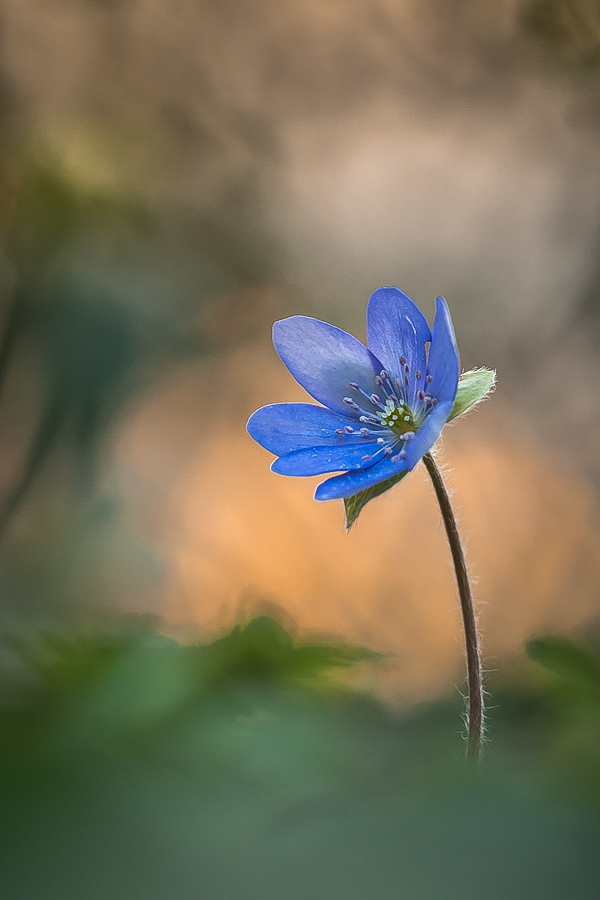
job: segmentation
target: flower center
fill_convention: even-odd
[[[402,435],[408,432],[414,432],[416,428],[412,412],[408,406],[401,401],[396,402],[390,398],[386,402],[385,406],[382,412],[378,412],[377,415],[381,420],[382,424],[398,435]]]

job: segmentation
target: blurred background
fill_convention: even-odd
[[[596,897],[600,770],[600,415],[600,163],[600,3],[596,0],[329,0],[236,0],[3,0],[0,11],[0,609],[5,818],[10,849],[6,898],[207,897],[456,897],[507,897]],[[314,503],[315,479],[287,479],[269,472],[270,457],[245,432],[246,417],[261,404],[304,398],[270,345],[272,320],[300,312],[330,321],[362,337],[368,294],[389,283],[402,287],[432,319],[437,293],[450,302],[464,367],[497,367],[498,389],[490,401],[446,430],[441,448],[475,579],[492,707],[488,774],[473,785],[462,771],[460,721],[464,682],[460,619],[447,547],[430,487],[420,470],[368,508],[345,536],[342,503]]]

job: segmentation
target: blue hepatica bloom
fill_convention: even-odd
[[[319,403],[280,403],[261,408],[250,417],[247,427],[252,438],[278,457],[272,464],[272,471],[289,476],[309,476],[342,471],[319,485],[315,491],[316,500],[347,498],[411,470],[434,445],[453,410],[459,382],[459,356],[449,311],[445,300],[439,297],[432,331],[422,313],[407,295],[395,287],[383,287],[372,293],[367,310],[368,348],[347,332],[315,318],[296,315],[273,324],[273,343],[280,357],[298,383]]]

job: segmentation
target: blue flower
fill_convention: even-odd
[[[368,348],[347,332],[317,319],[295,315],[273,324],[273,342],[278,354],[298,383],[321,405],[306,403],[280,403],[261,408],[248,419],[247,432],[260,444],[278,457],[272,464],[272,471],[289,476],[309,476],[342,471],[317,486],[315,500],[346,498],[412,470],[435,443],[453,410],[459,382],[459,357],[452,323],[445,299],[438,297],[436,314],[432,332],[419,308],[396,287],[383,287],[372,293],[367,310]]]

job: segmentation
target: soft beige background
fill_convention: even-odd
[[[316,315],[364,337],[364,308],[372,289],[397,283],[432,317],[436,292],[446,295],[452,310],[464,366],[498,367],[499,391],[485,405],[444,432],[443,454],[474,573],[488,667],[495,667],[530,634],[588,624],[599,614],[600,309],[598,251],[600,225],[600,81],[592,60],[600,31],[587,3],[574,1],[584,30],[565,18],[553,43],[530,27],[530,0],[307,2],[303,0],[125,0],[108,3],[66,0],[4,0],[0,41],[0,112],[4,126],[3,151],[19,177],[20,154],[51,162],[71,184],[150,208],[159,236],[141,249],[127,272],[138,292],[130,311],[133,330],[145,315],[169,326],[187,349],[175,365],[142,353],[146,376],[101,440],[97,496],[74,500],[68,484],[73,462],[66,440],[55,449],[26,507],[16,516],[2,549],[3,598],[11,616],[48,615],[58,609],[153,610],[176,626],[218,629],[266,603],[278,603],[302,630],[337,635],[393,653],[384,680],[391,691],[414,697],[462,680],[460,624],[448,553],[430,488],[420,470],[365,511],[356,529],[344,536],[341,504],[313,502],[314,480],[285,479],[269,472],[270,457],[243,430],[248,415],[261,404],[303,397],[269,346],[272,319],[297,312]],[[0,472],[4,493],[13,482],[45,398],[42,353],[24,343],[2,398]],[[102,261],[116,279],[126,252],[122,240],[109,234]],[[194,361],[193,340],[209,354]],[[11,275],[1,274],[8,304]]]
[[[218,630],[270,602],[280,606],[303,632],[335,635],[393,654],[378,679],[396,696],[418,696],[447,687],[448,678],[461,682],[461,623],[449,553],[432,489],[422,466],[391,492],[369,505],[350,534],[344,534],[342,502],[317,503],[311,498],[319,478],[287,478],[268,471],[272,456],[251,440],[242,427],[247,413],[263,403],[305,398],[271,349],[252,346],[185,370],[164,392],[140,408],[119,438],[118,457],[138,510],[140,524],[161,557],[166,560],[164,613],[169,623]],[[503,654],[517,652],[528,635],[582,624],[598,614],[600,533],[598,496],[573,468],[538,444],[529,426],[510,409],[499,390],[490,400],[445,429],[440,454],[455,501],[475,583],[487,668],[500,666]],[[206,398],[206,382],[214,385]]]

